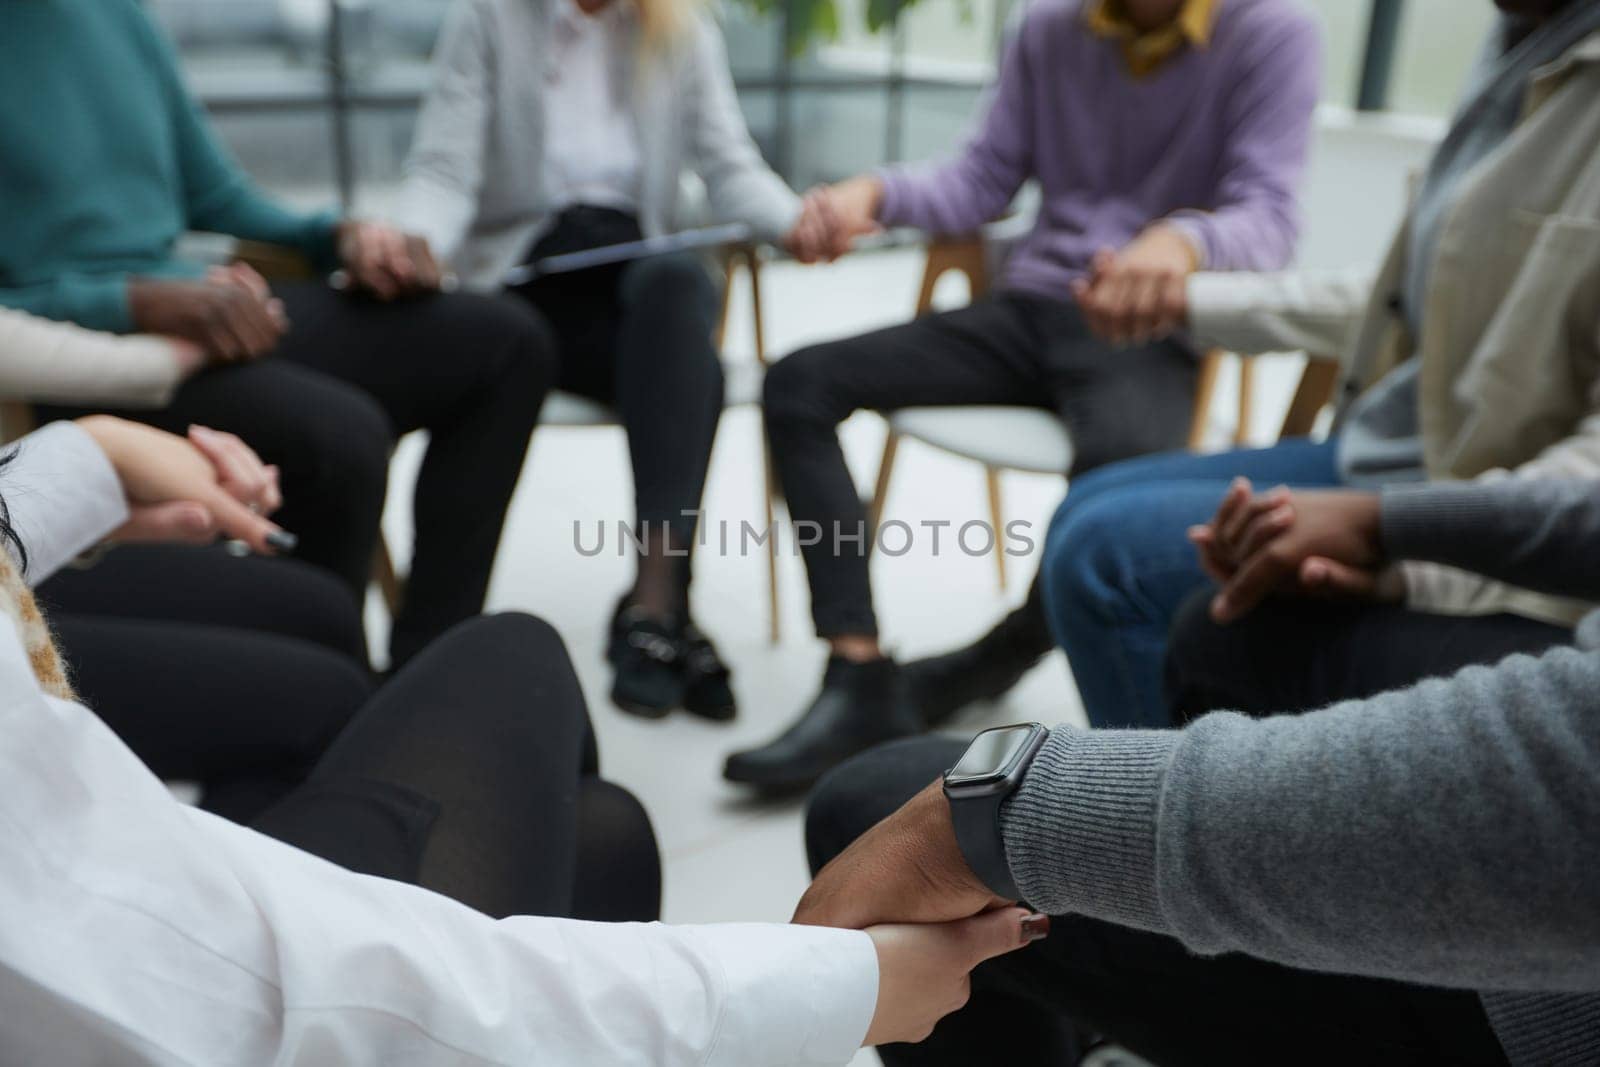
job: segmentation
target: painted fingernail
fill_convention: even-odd
[[[1045,939],[1050,935],[1051,919],[1045,914],[1035,913],[1024,917],[1021,921],[1022,942],[1029,944]]]
[[[290,532],[282,530],[275,530],[267,534],[264,539],[269,546],[282,553],[293,553],[298,545],[298,538]]]

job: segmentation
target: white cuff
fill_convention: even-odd
[[[30,586],[39,584],[72,559],[101,540],[127,520],[129,514],[124,491],[111,463],[91,436],[73,422],[53,423],[22,438],[16,445],[16,458],[0,472],[0,495],[9,510],[11,521],[28,556],[27,580]]]
[[[720,962],[724,978],[723,1015],[705,1067],[744,1067],[796,1065],[822,1067],[849,1063],[862,1045],[876,1008],[879,974],[876,950],[869,936],[862,932],[805,926],[734,924],[680,929]]]

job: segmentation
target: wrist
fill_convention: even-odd
[[[121,432],[124,421],[114,416],[98,414],[78,418],[73,422],[90,437],[100,449],[114,469],[120,469],[119,465]]]

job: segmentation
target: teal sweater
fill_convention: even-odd
[[[288,245],[308,255],[322,267],[334,258],[334,217],[289,212],[265,198],[212,136],[199,107],[183,85],[174,52],[136,0],[5,0],[0,50],[0,180],[0,304],[101,330],[131,332],[126,283],[133,276],[182,277],[198,274],[200,267],[175,258],[175,242],[186,231],[199,230]]]

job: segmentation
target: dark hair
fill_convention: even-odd
[[[25,572],[27,567],[27,552],[10,519],[9,510],[2,496],[0,498],[0,549],[7,547],[11,548],[19,564],[20,569]],[[0,471],[7,467],[16,459],[19,450],[14,448],[7,452],[4,456],[0,456]]]

